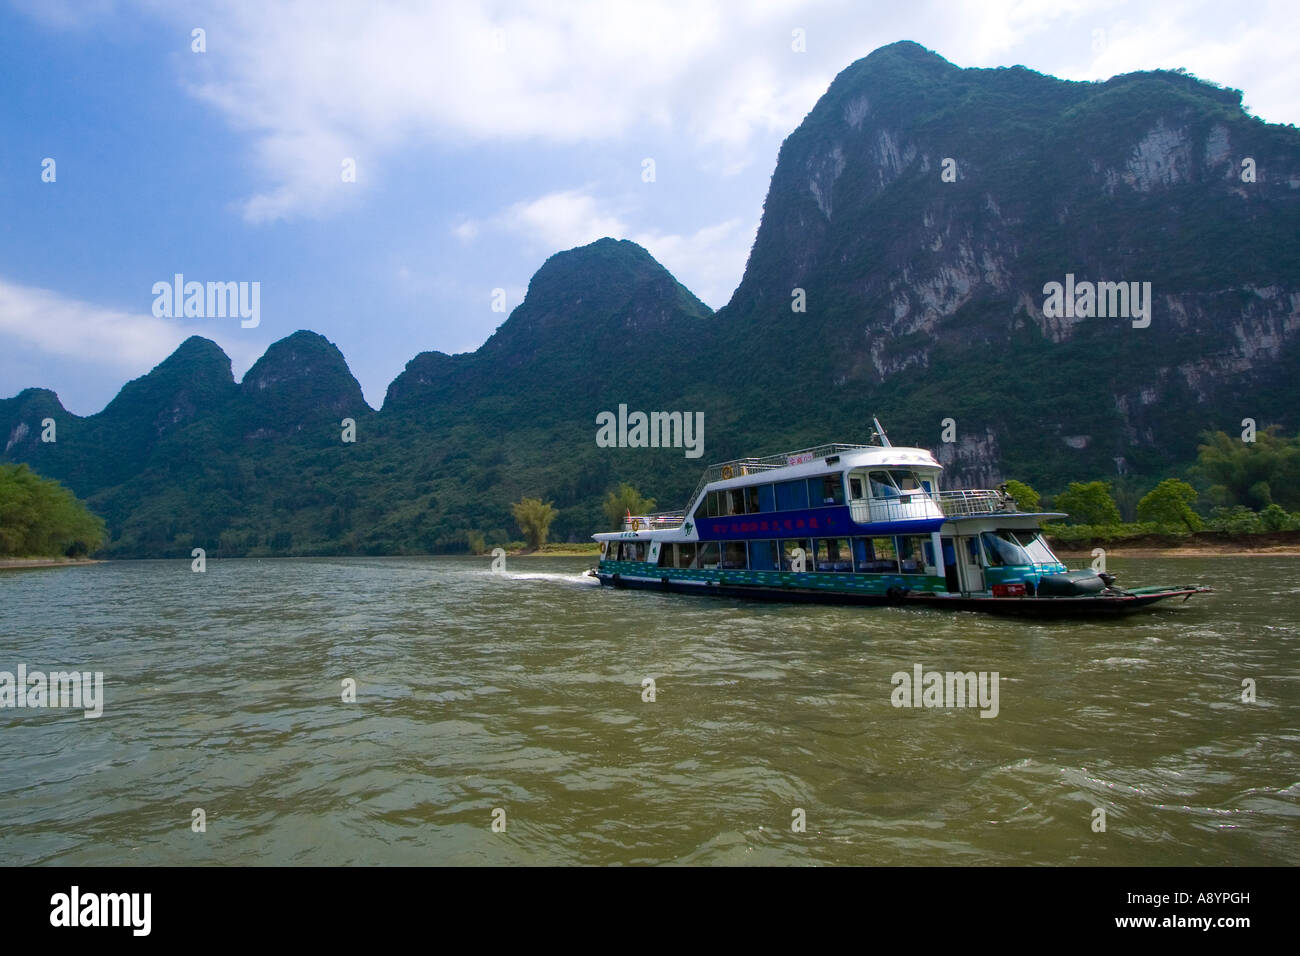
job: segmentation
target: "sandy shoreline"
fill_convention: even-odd
[[[65,558],[51,557],[29,558],[7,558],[0,558],[0,570],[67,566],[103,563],[101,560],[82,558]]]
[[[1292,546],[1282,546],[1259,548],[1248,550],[1228,546],[1214,547],[1199,546],[1179,547],[1126,547],[1122,545],[1105,546],[1097,545],[1104,548],[1109,558],[1208,557],[1300,557],[1300,550]],[[1062,558],[1091,558],[1093,549],[1067,549],[1054,546],[1053,551]]]

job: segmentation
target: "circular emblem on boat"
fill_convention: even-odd
[[[641,524],[639,519],[633,519],[631,523],[631,530],[635,532],[639,531]]]
[[[721,471],[721,476],[724,480],[728,480],[732,478],[734,474],[732,467],[729,465],[724,465]]]

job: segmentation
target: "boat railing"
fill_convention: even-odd
[[[996,490],[988,489],[963,489],[938,492],[938,502],[945,516],[958,517],[1012,512],[1016,510],[1014,499]]]
[[[849,502],[851,520],[858,524],[867,524],[937,517],[937,505],[930,496],[923,492],[918,491],[894,497],[877,499],[856,499]]]
[[[685,519],[685,513],[681,511],[671,511],[646,515],[630,516],[624,516],[623,531],[642,530],[658,530],[681,527]],[[636,527],[632,527],[635,521]]]

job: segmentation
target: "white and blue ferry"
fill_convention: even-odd
[[[1039,523],[1066,515],[1052,512],[1022,513],[1003,490],[940,490],[942,467],[926,449],[893,446],[875,419],[874,444],[830,444],[759,458],[743,458],[709,466],[684,511],[626,517],[622,531],[596,534],[602,554],[594,573],[603,585],[795,602],[922,606],[1048,616],[1132,612],[1169,598],[1211,590],[1200,586],[1117,588],[1111,575],[1090,570],[1070,571],[1045,542]]]

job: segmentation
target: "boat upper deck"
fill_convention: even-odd
[[[938,490],[938,477],[943,468],[928,449],[892,445],[875,418],[871,443],[827,443],[766,456],[736,458],[708,465],[688,500],[685,509],[625,517],[622,533],[666,531],[682,528],[690,514],[703,507],[705,493],[735,493],[736,489],[773,482],[786,483],[830,473],[844,473],[847,484],[839,501],[848,505],[854,523],[865,525],[902,520],[946,518],[955,521],[1013,515],[1034,520],[1058,515],[1020,513],[1013,499],[1002,490],[984,489]],[[750,501],[735,510],[719,511],[720,516],[772,509]],[[892,481],[883,473],[902,468],[906,481],[895,488],[885,487]],[[880,490],[868,490],[869,486],[879,486]]]

